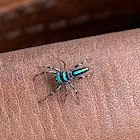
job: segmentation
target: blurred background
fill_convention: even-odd
[[[30,47],[51,43],[63,41],[85,37],[107,33],[112,32],[121,31],[129,29],[134,29],[140,27],[140,0],[115,0],[117,1],[111,0],[19,0],[0,0],[0,53]]]

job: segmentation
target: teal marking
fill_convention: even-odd
[[[66,82],[67,81],[66,72],[63,72],[63,78]]]
[[[73,74],[76,75],[78,75],[87,71],[88,71],[88,68],[87,67],[76,71],[75,70]]]
[[[60,83],[62,83],[62,81],[60,77],[60,73],[58,73],[57,76],[57,81]]]
[[[72,79],[72,77],[70,75],[70,70],[68,73],[68,79]]]

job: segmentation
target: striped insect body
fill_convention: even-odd
[[[88,71],[90,69],[87,67],[86,67],[79,69],[75,70],[72,72],[73,76],[77,76],[84,73]]]
[[[66,92],[65,96],[67,96],[68,92],[68,84],[72,87],[75,92],[77,96],[78,99],[78,95],[77,91],[71,82],[72,79],[77,79],[75,80],[81,79],[92,76],[91,74],[84,76],[78,76],[88,71],[90,69],[87,67],[82,67],[84,68],[75,69],[78,67],[89,60],[90,59],[85,59],[85,60],[75,66],[68,71],[63,71],[65,72],[60,71],[58,68],[50,67],[46,67],[50,69],[50,71],[47,70],[40,73],[35,76],[34,79],[38,76],[43,74],[50,73],[54,74],[55,76],[56,81],[60,84],[59,85],[54,92],[51,93],[46,97],[42,100],[38,102],[41,102],[47,98],[47,97],[56,93],[61,87],[64,82],[66,88]],[[65,63],[66,62],[62,61],[64,64],[65,66]]]

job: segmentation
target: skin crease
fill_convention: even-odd
[[[55,139],[64,140],[125,140],[138,140],[140,136],[140,89],[140,29],[134,29],[136,30],[131,30],[92,37],[57,43],[43,46],[20,50],[8,53],[0,54],[0,139],[17,140],[23,139],[28,140],[57,140]],[[33,81],[33,77],[39,72],[43,70],[43,66],[54,66],[64,70],[63,64],[56,59],[58,58],[66,62],[66,69],[68,70],[75,65],[87,58],[92,58],[89,62],[85,63],[83,67],[89,67],[89,71],[84,75],[94,72],[92,76],[84,79],[71,81],[77,90],[79,95],[78,101],[72,88],[68,85],[68,94],[65,103],[63,100],[65,92],[65,86],[53,96],[49,96],[47,99],[40,103],[37,102],[49,94],[58,86],[52,74],[48,74],[39,76]],[[39,70],[38,67],[42,67]]]

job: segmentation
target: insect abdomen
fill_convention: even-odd
[[[77,76],[88,71],[90,69],[87,67],[83,67],[85,68],[78,69],[73,71],[72,74],[73,76]]]
[[[56,79],[59,83],[63,83],[62,82],[60,75],[62,73],[57,73],[57,75]]]
[[[62,72],[57,74],[57,78],[56,78],[59,83],[66,82],[71,79],[72,79],[72,76],[70,71],[66,72]]]

